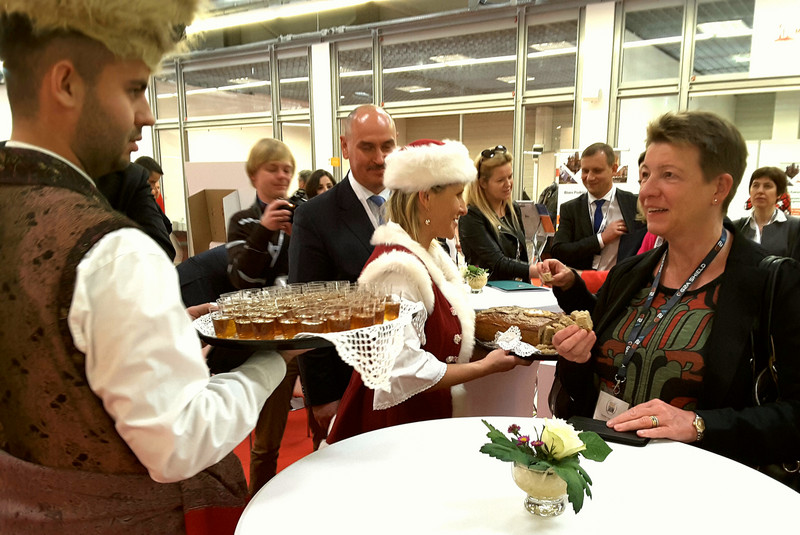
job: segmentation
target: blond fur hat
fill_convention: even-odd
[[[433,187],[472,182],[477,178],[477,171],[467,149],[462,143],[451,140],[442,141],[427,139],[420,139],[401,149],[386,156],[386,167],[384,175],[384,186],[392,190],[399,190],[409,193],[428,190]]]
[[[18,13],[29,17],[35,33],[43,33],[59,30],[70,30],[80,33],[105,45],[118,59],[141,59],[153,70],[157,69],[164,55],[174,49],[184,34],[185,27],[192,22],[201,0],[0,0],[0,12],[9,14]]]

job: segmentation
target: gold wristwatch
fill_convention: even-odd
[[[696,441],[699,442],[703,440],[705,429],[705,423],[703,418],[699,414],[695,413],[695,418],[693,422],[696,432]]]

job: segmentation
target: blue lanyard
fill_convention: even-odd
[[[718,241],[687,280],[665,304],[660,308],[651,322],[643,328],[645,318],[655,296],[668,252],[668,247],[664,253],[647,298],[628,338],[622,362],[615,376],[616,383],[613,389],[613,394],[618,395],[620,391],[620,385],[626,382],[627,367],[636,351],[643,341],[678,302],[689,288],[715,258],[724,245],[727,239],[727,234],[724,228]]]

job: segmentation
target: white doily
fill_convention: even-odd
[[[532,355],[542,353],[537,348],[527,343],[522,341],[520,328],[516,326],[511,326],[504,332],[497,332],[495,336],[494,343],[496,346],[511,352],[520,357],[527,357]]]
[[[404,328],[425,310],[421,303],[402,300],[399,317],[392,321],[381,324],[348,331],[328,333],[299,333],[296,338],[311,336],[317,336],[332,342],[343,361],[352,366],[361,376],[362,382],[369,388],[390,391],[390,375],[397,356],[403,347],[404,339]]]

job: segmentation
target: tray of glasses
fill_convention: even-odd
[[[317,336],[312,333],[299,333],[294,337],[289,339],[279,338],[270,339],[240,338],[235,333],[235,325],[233,331],[229,333],[229,337],[217,337],[212,318],[213,312],[196,319],[193,323],[201,340],[212,346],[233,349],[254,350],[271,350],[304,349],[327,347],[333,347],[333,343],[327,339]]]

